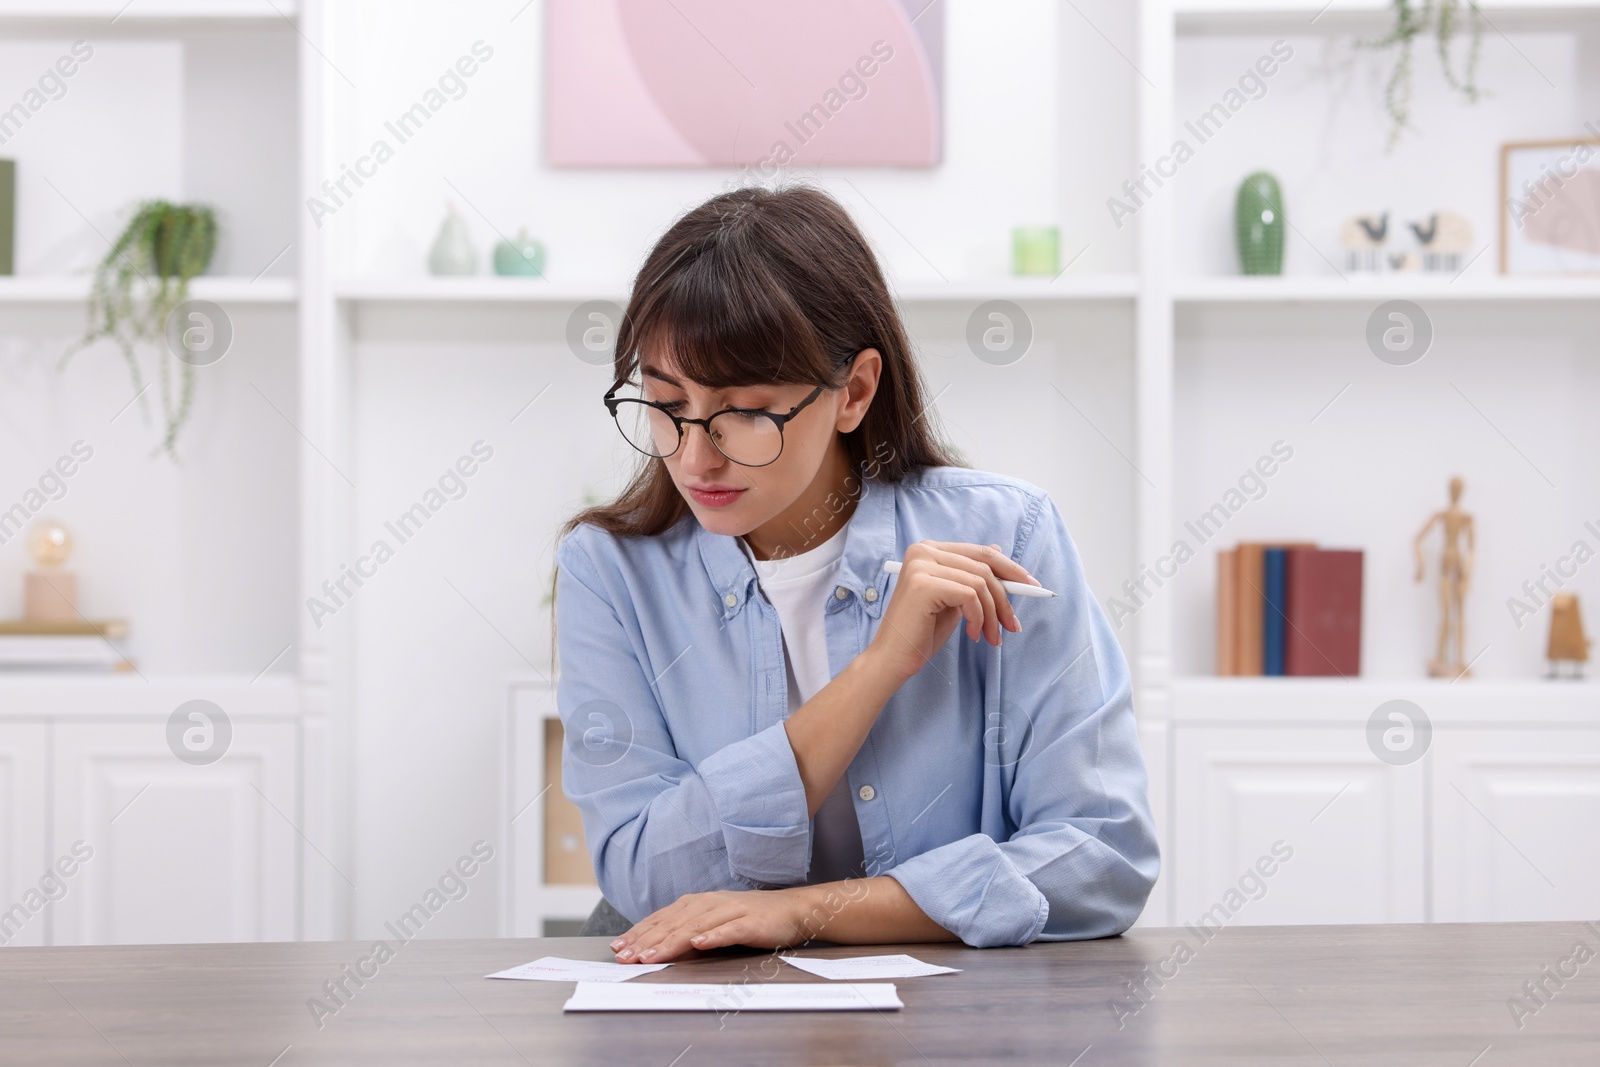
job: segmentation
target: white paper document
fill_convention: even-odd
[[[671,963],[651,964],[625,964],[570,959],[549,956],[484,977],[490,978],[573,982],[618,983],[671,966]]]
[[[829,959],[813,957],[781,956],[783,962],[825,979],[857,981],[870,979],[915,977],[942,974],[959,973],[960,969],[926,963],[906,954],[891,954],[839,959]]]
[[[749,982],[717,984],[648,983],[640,985],[620,985],[580,981],[563,1011],[700,1011],[733,1012],[773,1010],[893,1010],[903,1008],[893,983],[869,983],[835,986],[816,983]]]

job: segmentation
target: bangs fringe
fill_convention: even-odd
[[[632,379],[644,358],[670,363],[680,375],[707,388],[719,389],[758,384],[834,384],[840,368],[824,346],[816,328],[760,247],[743,231],[725,234],[670,270],[656,274],[641,291],[636,291],[619,337],[618,381]]]

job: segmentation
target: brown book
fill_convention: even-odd
[[[1220,676],[1230,676],[1238,674],[1237,652],[1238,554],[1236,549],[1218,550],[1217,559],[1216,619],[1216,673]]]
[[[1263,672],[1264,551],[1267,546],[1259,542],[1241,542],[1237,548],[1236,579],[1236,616],[1237,620],[1235,674],[1259,677]]]
[[[1292,676],[1330,676],[1357,677],[1360,673],[1363,559],[1361,550],[1337,550],[1297,547],[1286,552],[1286,581],[1285,674]]]
[[[548,884],[596,884],[596,879],[585,841],[580,809],[564,795],[561,783],[561,761],[564,742],[564,732],[560,719],[547,719],[545,723],[545,781],[548,787],[544,794],[544,881]]]
[[[1263,639],[1265,599],[1264,554],[1267,548],[1291,548],[1314,547],[1312,542],[1281,542],[1240,542],[1237,551],[1237,584],[1236,675],[1261,676],[1264,672]]]

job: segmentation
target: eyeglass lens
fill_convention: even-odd
[[[763,465],[776,459],[782,449],[782,431],[774,420],[761,413],[745,413],[730,411],[717,414],[710,422],[709,433],[715,446],[727,458],[743,465]],[[680,444],[680,434],[672,418],[657,408],[633,400],[625,400],[617,405],[616,421],[624,437],[638,450],[653,457],[664,458],[675,453]],[[685,425],[684,432],[691,432],[692,428]]]

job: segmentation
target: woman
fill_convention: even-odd
[[[580,808],[599,885],[628,928],[611,944],[618,962],[660,963],[726,945],[781,948],[815,938],[837,943],[955,941],[982,947],[1119,934],[1139,915],[1159,868],[1125,661],[1092,595],[1059,512],[1043,491],[1016,479],[958,468],[930,432],[922,387],[892,299],[866,241],[839,204],[813,188],[723,193],[686,214],[659,240],[640,271],[617,341],[616,382],[604,402],[644,464],[619,499],[571,519],[557,553],[558,701],[566,730],[563,789]],[[1041,584],[1059,596],[1009,600],[1000,579]]]

